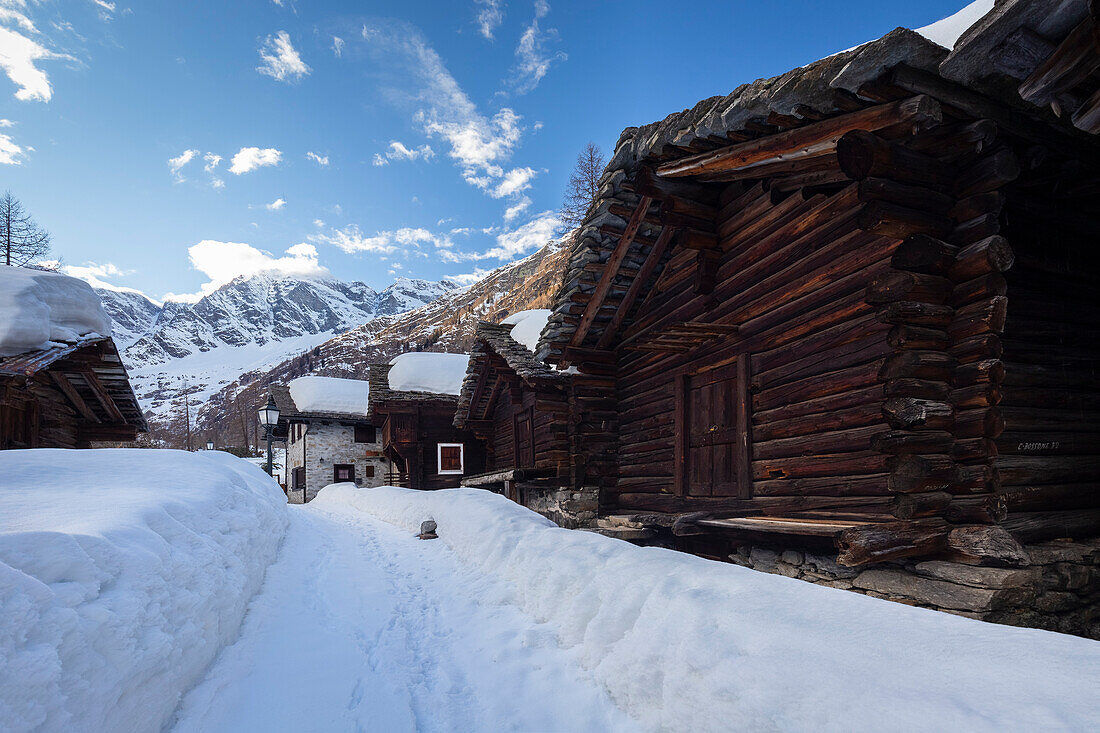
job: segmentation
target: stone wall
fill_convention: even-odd
[[[291,488],[290,479],[293,469],[304,465],[306,469],[306,501],[311,500],[321,488],[333,483],[334,464],[352,464],[355,468],[355,483],[362,487],[382,486],[385,482],[385,475],[390,469],[390,461],[382,456],[382,446],[380,442],[370,443],[354,443],[354,426],[317,421],[307,424],[305,435],[291,444],[288,440],[287,457],[288,497],[291,503],[302,503],[302,490]],[[373,467],[374,477],[367,475],[369,467]],[[376,431],[376,436],[380,438],[381,431]]]
[[[527,487],[519,485],[526,506],[536,512],[545,516],[559,525],[568,528],[586,528],[595,526],[598,507],[598,487],[584,487],[578,490],[559,488],[537,488]]]
[[[1055,541],[1025,546],[1032,564],[1022,568],[991,568],[944,561],[881,564],[862,568],[849,568],[838,565],[833,557],[790,550],[782,551],[747,545],[738,546],[729,559],[734,563],[757,570],[782,575],[911,605],[925,607],[998,623],[1039,628],[1100,639],[1100,538],[1081,542]]]

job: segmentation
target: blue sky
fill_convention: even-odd
[[[305,274],[324,271],[384,288],[395,276],[464,278],[528,253],[550,237],[566,180],[580,147],[591,140],[609,154],[623,127],[650,122],[755,78],[770,76],[882,35],[897,26],[920,27],[960,10],[963,0],[810,2],[713,2],[450,0],[443,2],[324,2],[320,0],[205,1],[0,0],[0,188],[10,189],[53,235],[55,253],[77,272],[161,298],[169,293],[193,298],[239,275],[269,267]]]

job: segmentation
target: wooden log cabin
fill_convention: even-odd
[[[29,448],[89,448],[98,443],[111,444],[133,441],[139,432],[146,432],[148,428],[115,345],[110,338],[90,337],[71,343],[60,343],[47,349],[0,358],[0,449]]]
[[[485,444],[468,430],[458,428],[453,425],[458,399],[458,388],[435,391],[424,389],[401,389],[391,386],[390,377],[394,364],[371,364],[369,368],[370,400],[370,419],[379,430],[383,455],[392,463],[393,471],[387,478],[386,483],[416,489],[456,488],[465,476],[485,472]],[[408,353],[396,359],[448,356],[452,355]]]
[[[514,325],[480,322],[476,330],[468,368],[454,420],[455,427],[469,430],[486,443],[486,473],[465,477],[461,485],[492,489],[553,519],[563,526],[574,528],[594,524],[597,515],[598,489],[583,484],[583,466],[570,459],[580,454],[574,441],[578,433],[572,427],[582,420],[574,411],[577,396],[607,400],[606,409],[615,406],[606,397],[613,384],[607,376],[576,375],[551,368],[512,336]]]
[[[539,358],[613,381],[613,410],[579,396],[572,410],[599,418],[574,423],[573,462],[584,465],[585,433],[616,436],[613,465],[591,463],[581,483],[599,486],[604,527],[650,528],[666,544],[716,558],[979,617],[1099,636],[1100,574],[1100,318],[1096,212],[1100,211],[1100,148],[1094,135],[1099,67],[1095,3],[1005,1],[964,35],[951,52],[906,29],[777,77],[758,81],[647,126],[625,130],[600,183],[599,196],[573,240],[567,272],[539,346]],[[1074,585],[1056,579],[1059,561],[1080,571]],[[1032,573],[1008,582],[1008,566]]]

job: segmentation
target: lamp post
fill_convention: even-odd
[[[260,423],[264,426],[267,445],[267,455],[266,470],[269,475],[273,475],[272,466],[272,433],[278,421],[280,411],[270,394],[267,404],[258,411]]]
[[[206,450],[209,451],[213,451],[214,449],[214,443],[212,440],[208,440],[206,444]]]

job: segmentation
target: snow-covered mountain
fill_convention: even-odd
[[[255,406],[263,401],[267,384],[282,382],[307,374],[341,377],[364,378],[367,364],[386,361],[398,354],[412,350],[468,352],[478,320],[498,321],[516,311],[548,307],[561,279],[569,249],[559,241],[547,245],[524,259],[501,266],[467,288],[455,288],[432,302],[400,314],[377,317],[331,338],[300,350],[290,358],[259,368],[243,370],[240,377],[214,393],[205,392],[192,403],[193,427],[203,434],[216,436],[219,444],[236,445],[244,443],[241,434],[249,432],[241,425],[254,423]],[[178,439],[182,422],[181,399],[161,410],[168,420],[154,424],[161,437]]]
[[[346,282],[331,278],[300,278],[273,271],[236,279],[194,303],[168,302],[160,306],[136,292],[99,290],[104,306],[115,323],[115,336],[139,400],[154,419],[166,417],[186,391],[197,404],[244,374],[270,367],[375,318],[395,315],[422,306],[458,288],[449,281],[436,282],[401,278],[380,292],[360,282]]]
[[[127,336],[137,335],[126,348],[127,365],[138,369],[158,365],[222,347],[264,346],[269,343],[319,334],[339,334],[374,317],[400,313],[432,301],[456,287],[448,282],[434,282],[401,278],[380,293],[361,282],[345,282],[334,279],[304,279],[272,272],[236,279],[192,304],[169,302],[155,311],[155,317],[150,321],[146,314],[150,312],[134,293],[104,292],[109,314],[122,325]]]
[[[112,320],[112,336],[118,348],[123,350],[145,335],[161,313],[162,307],[137,291],[124,291],[95,288],[96,292],[99,296],[105,310]]]

